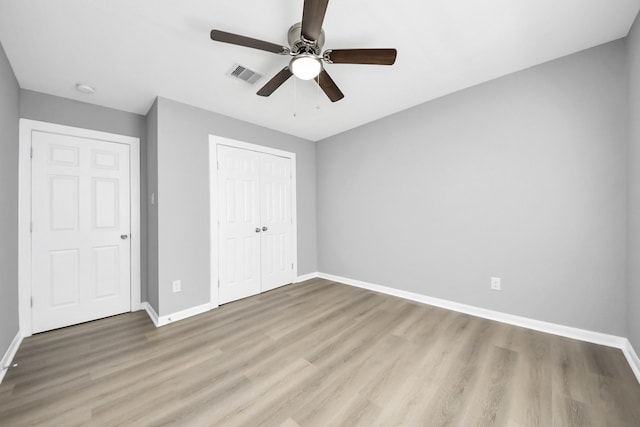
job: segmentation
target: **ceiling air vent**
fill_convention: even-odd
[[[235,64],[227,74],[228,76],[240,79],[251,84],[253,84],[263,77],[262,75],[239,64]]]

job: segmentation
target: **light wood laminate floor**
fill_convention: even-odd
[[[89,425],[106,426],[140,425],[219,426],[511,426],[640,426],[640,387],[620,350],[553,336],[420,304],[323,280],[315,279],[222,306],[214,311],[156,329],[144,312],[130,313],[25,338],[15,360],[20,365],[10,370],[0,386],[0,426],[42,425],[61,426]]]

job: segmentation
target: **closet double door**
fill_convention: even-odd
[[[294,237],[292,210],[292,159],[255,151],[222,145],[217,145],[218,173],[218,209],[219,231],[218,235],[219,273],[219,300],[221,304],[247,297],[294,282],[293,241]]]

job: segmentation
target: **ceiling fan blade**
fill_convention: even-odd
[[[304,3],[301,33],[304,39],[311,41],[317,41],[321,34],[322,26],[328,3],[328,0],[305,0]]]
[[[268,82],[257,92],[257,95],[267,97],[269,96],[277,89],[287,80],[293,75],[288,66],[279,72]]]
[[[344,94],[340,90],[332,79],[326,71],[323,69],[316,79],[317,82],[322,89],[331,101],[334,102],[338,101],[344,98]]]
[[[324,58],[327,62],[339,64],[360,64],[383,65],[394,65],[397,54],[397,49],[337,49],[335,50],[328,50],[324,52]]]
[[[247,47],[266,51],[278,54],[289,54],[289,48],[283,46],[268,42],[248,37],[222,31],[218,30],[212,30],[210,36],[212,40]]]

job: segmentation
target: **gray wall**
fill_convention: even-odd
[[[60,97],[27,90],[20,89],[20,117],[25,118],[107,132],[140,138],[144,140],[146,128],[145,116]]]
[[[20,94],[20,117],[35,120],[107,132],[140,138],[141,176],[141,235],[141,300],[145,301],[147,297],[147,261],[146,257],[147,251],[147,233],[146,228],[147,208],[144,197],[147,192],[146,187],[146,122],[144,116],[59,97],[21,89]]]
[[[315,143],[166,99],[158,98],[158,157],[159,289],[159,315],[165,315],[210,302],[210,275],[209,244],[210,240],[208,135],[212,134],[293,152],[297,155],[298,274],[303,274],[317,271],[316,248],[316,220]],[[171,282],[178,279],[182,280],[182,293],[172,293]]]
[[[18,138],[19,86],[2,46],[0,44],[0,358],[1,360],[19,330],[18,311],[18,159]]]
[[[628,55],[628,75],[629,79],[628,100],[629,146],[628,164],[629,168],[628,181],[628,228],[627,276],[628,280],[628,293],[627,304],[629,338],[636,351],[640,351],[640,15],[636,20],[627,39]]]
[[[626,203],[626,42],[617,41],[513,74],[436,100],[322,141],[318,145],[318,264],[322,272],[545,321],[619,335],[626,334],[625,237]],[[502,292],[490,291],[490,276],[502,277]]]
[[[148,241],[147,252],[148,269],[147,282],[147,300],[157,314],[159,312],[158,281],[158,214],[157,203],[151,204],[151,199],[152,193],[157,200],[158,190],[158,105],[156,100],[153,104],[146,117],[147,123],[147,194],[143,193],[143,197],[146,197],[148,207],[147,230]]]

